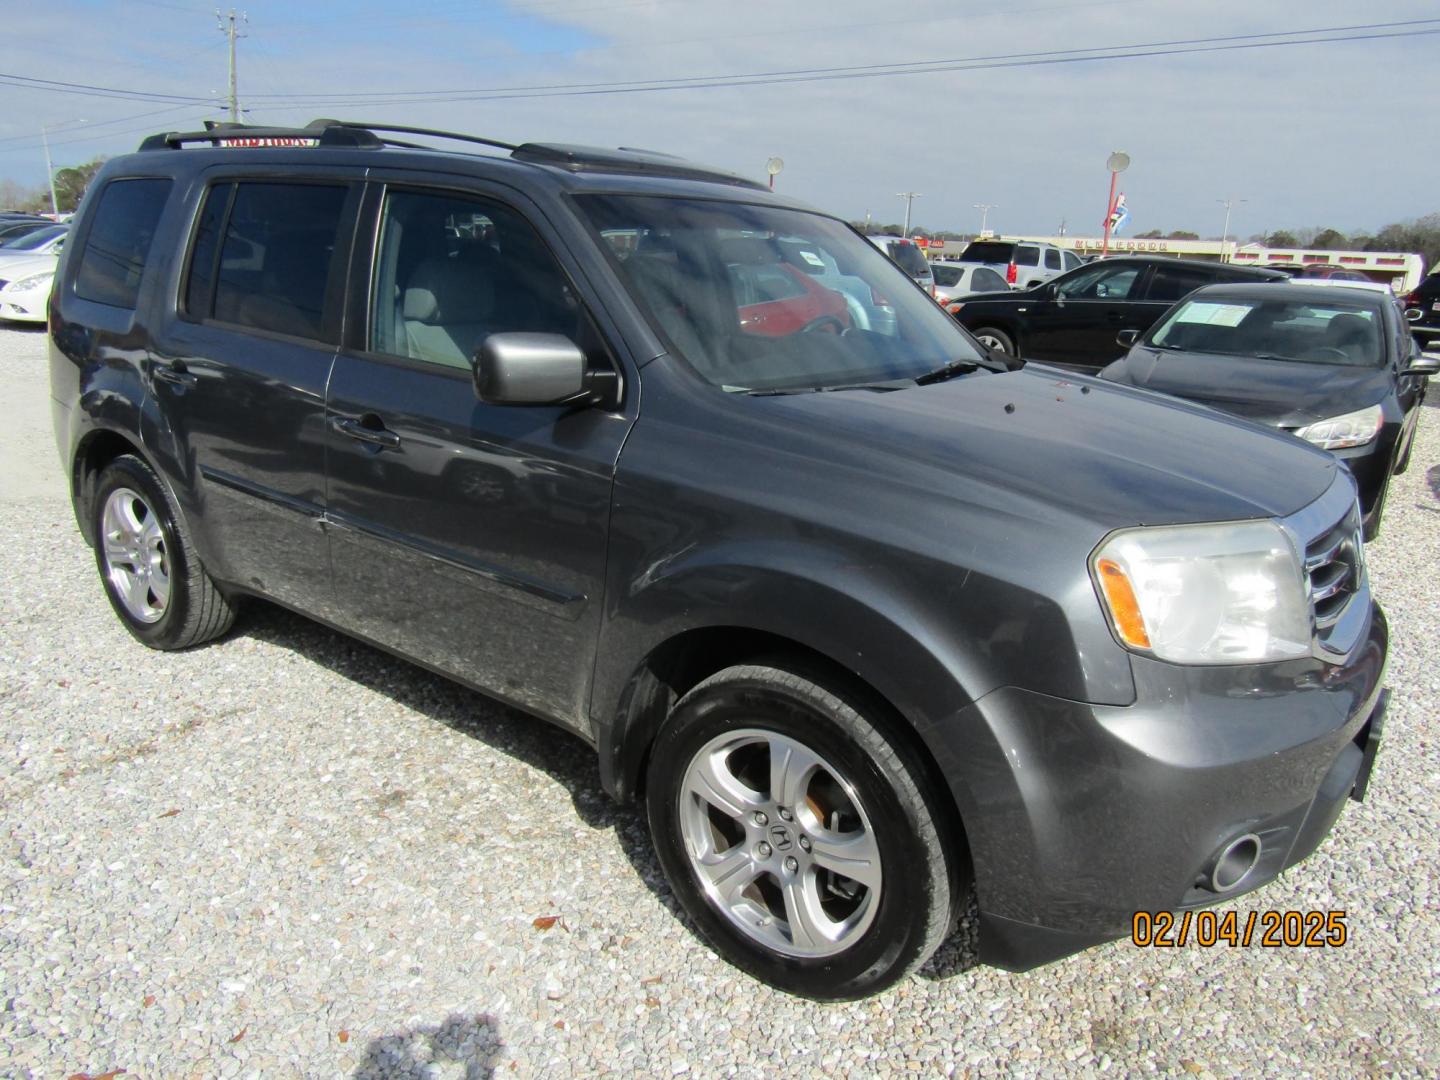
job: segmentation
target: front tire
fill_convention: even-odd
[[[994,351],[1002,353],[1013,358],[1019,357],[1014,341],[1008,333],[992,327],[983,327],[971,331],[972,336],[981,344]]]
[[[710,943],[735,966],[785,991],[821,1000],[844,1000],[875,993],[896,982],[932,955],[953,924],[952,908],[959,891],[960,854],[925,770],[910,747],[884,733],[879,710],[859,694],[773,665],[732,666],[702,682],[677,703],[654,745],[647,773],[647,810],[659,858],[678,899]]]
[[[168,650],[184,649],[224,634],[234,622],[234,608],[206,573],[190,539],[177,503],[149,465],[134,455],[118,457],[100,475],[92,505],[96,563],[105,592],[119,619],[136,639],[153,649]]]

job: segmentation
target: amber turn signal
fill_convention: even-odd
[[[1097,572],[1116,630],[1126,645],[1135,648],[1149,649],[1151,644],[1133,588],[1124,571],[1117,563],[1109,559],[1100,559],[1096,565]]]

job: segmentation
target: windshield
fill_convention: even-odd
[[[66,232],[68,227],[56,225],[43,227],[5,244],[6,250],[11,251],[33,250],[38,248]]]
[[[817,214],[737,203],[628,196],[587,195],[574,200],[602,238],[625,284],[675,351],[706,380],[729,391],[803,389],[915,379],[952,364],[983,363],[977,349],[955,323],[875,247],[838,221]]]
[[[932,273],[929,263],[916,245],[903,239],[887,239],[885,243],[888,254],[903,270],[913,278],[926,278]]]
[[[1151,335],[1150,343],[1161,348],[1208,353],[1348,366],[1374,367],[1380,365],[1382,354],[1379,320],[1375,310],[1328,299],[1313,301],[1207,298],[1203,296],[1183,302]]]
[[[1009,263],[1015,244],[1002,242],[977,242],[969,243],[961,257],[962,261],[986,263]]]

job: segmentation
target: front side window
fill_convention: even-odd
[[[133,309],[136,305],[141,280],[155,232],[172,185],[169,178],[111,180],[100,195],[75,277],[75,294],[83,299],[115,307]]]
[[[956,361],[980,361],[972,344],[955,323],[874,246],[837,221],[816,214],[738,203],[629,196],[585,195],[574,200],[599,235],[622,280],[672,348],[706,380],[732,392],[796,389],[913,379]],[[783,287],[784,296],[766,300],[750,286],[762,278]]]
[[[240,181],[211,188],[201,211],[183,294],[186,314],[252,329],[335,343],[335,328],[326,324],[326,301],[334,276],[341,221],[349,189],[343,185]]]
[[[1080,267],[1083,263],[1079,257],[1071,252],[1067,251],[1062,253],[1064,262],[1064,268],[1067,271]]]
[[[1065,276],[1057,285],[1059,295],[1067,299],[1099,299],[1112,300],[1129,298],[1140,273],[1140,267],[1132,265],[1108,265],[1103,262]]]
[[[386,193],[372,283],[369,345],[370,351],[468,371],[477,348],[489,335],[514,331],[566,335],[592,358],[604,353],[598,334],[559,263],[534,228],[519,213],[500,203],[450,193],[395,190]],[[782,287],[782,282],[753,282],[757,296]]]
[[[1151,333],[1151,344],[1164,349],[1356,367],[1378,367],[1383,356],[1378,313],[1372,309],[1344,302],[1244,299],[1200,294],[1184,302]]]

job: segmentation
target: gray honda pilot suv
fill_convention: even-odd
[[[879,251],[845,224],[742,179],[673,158],[326,121],[291,130],[230,127],[158,135],[102,168],[79,211],[49,309],[53,418],[77,516],[114,613],[144,645],[186,649],[225,633],[247,597],[283,604],[575,733],[595,746],[607,791],[644,802],[660,863],[688,916],[730,962],[788,991],[823,999],[872,994],[917,967],[950,932],[974,884],[983,961],[1020,971],[1126,933],[1137,910],[1186,910],[1236,899],[1308,856],[1367,781],[1383,722],[1386,624],[1369,591],[1353,481],[1329,454],[1203,408],[1035,365],[1008,372]]]

